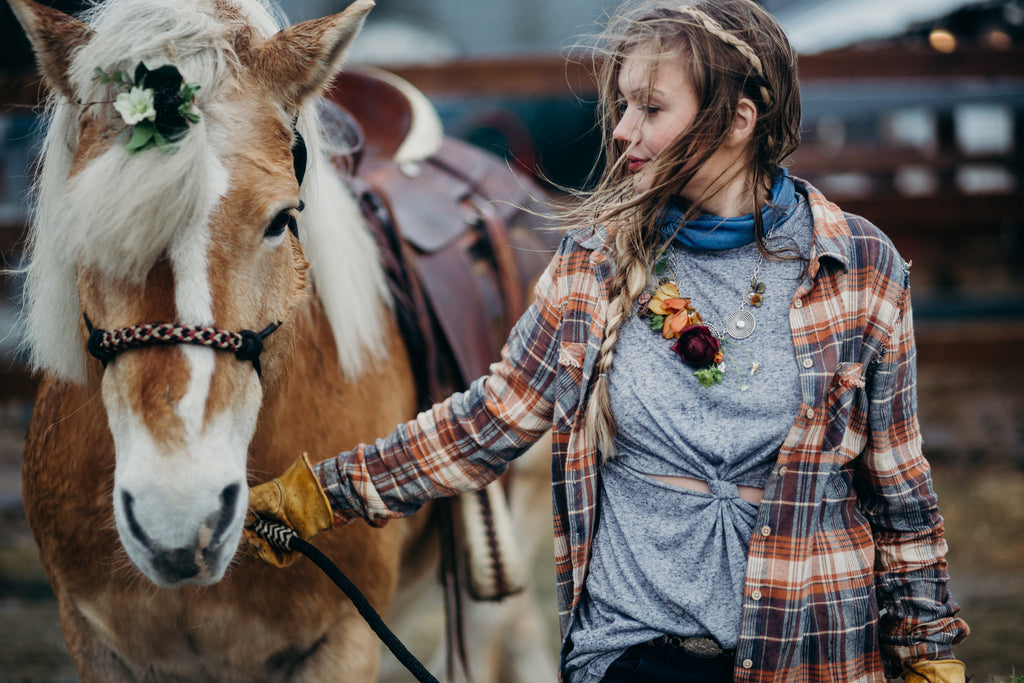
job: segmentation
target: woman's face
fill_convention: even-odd
[[[629,172],[633,174],[635,189],[641,193],[653,187],[656,164],[652,163],[692,124],[698,113],[697,95],[685,69],[687,55],[676,52],[656,56],[651,48],[638,47],[626,56],[619,74],[619,110],[621,118],[612,135],[624,148]],[[747,211],[736,205],[737,193],[747,181],[743,168],[743,156],[756,116],[756,108],[745,97],[738,108],[741,113],[733,124],[733,131],[695,173],[680,194],[692,202],[703,201],[707,212],[722,216],[739,215]]]
[[[628,170],[633,175],[636,189],[641,192],[651,188],[653,181],[653,160],[688,128],[696,117],[698,106],[696,94],[678,54],[658,59],[650,48],[640,48],[632,51],[625,59],[619,73],[618,84],[618,108],[620,119],[613,132],[613,138],[623,144],[627,158]]]

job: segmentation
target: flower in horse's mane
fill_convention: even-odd
[[[113,106],[129,127],[129,137],[126,148],[130,154],[155,145],[165,152],[172,151],[171,144],[182,137],[190,124],[199,122],[199,116],[193,109],[194,96],[201,86],[194,83],[186,83],[175,65],[167,64],[151,71],[142,61],[137,66],[132,78],[124,70],[109,74],[97,67],[95,73],[101,83],[110,83],[127,92],[118,93]]]
[[[126,123],[133,126],[144,120],[156,121],[156,111],[154,107],[154,94],[152,89],[145,89],[137,87],[133,87],[130,92],[118,94],[113,106],[118,112]]]

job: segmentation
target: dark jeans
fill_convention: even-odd
[[[654,646],[647,644],[639,644],[628,649],[610,665],[603,679],[603,683],[731,683],[734,663],[731,658],[702,659],[689,654],[680,648],[663,645]]]

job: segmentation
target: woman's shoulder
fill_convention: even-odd
[[[826,197],[822,192],[806,181],[795,179],[807,199],[812,214],[814,239],[818,252],[833,255],[846,263],[847,267],[858,268],[866,267],[885,270],[891,267],[896,270],[905,270],[905,262],[889,236],[880,228],[865,217],[846,211]]]
[[[602,226],[593,224],[584,226],[571,228],[566,231],[562,239],[562,250],[577,251],[597,251],[606,245],[609,236],[607,230]]]

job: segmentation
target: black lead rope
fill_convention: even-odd
[[[284,524],[263,518],[258,518],[249,528],[279,549],[289,550],[302,553],[321,569],[349,598],[359,613],[383,643],[416,679],[422,683],[438,683],[437,679],[412,655],[404,645],[386,625],[381,617],[347,576],[325,555],[313,545],[299,537],[296,532]]]

